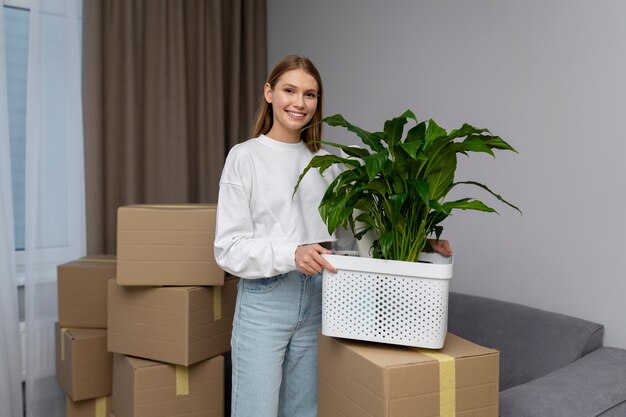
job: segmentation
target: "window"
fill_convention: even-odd
[[[11,165],[15,238],[16,250],[24,250],[25,161],[26,89],[28,49],[29,10],[20,8],[4,6],[7,77],[7,89],[8,99],[10,144],[12,165]]]
[[[29,7],[28,0],[4,0],[3,5],[5,29],[5,41],[9,127],[13,202],[16,254],[17,277],[19,285],[23,285],[24,276],[23,257],[25,225],[25,157],[26,93],[29,25]],[[19,296],[23,297],[23,288],[21,287]]]
[[[25,224],[25,158],[26,92],[28,48],[29,24],[29,16],[28,1],[4,0],[6,63],[10,145],[11,153],[11,166],[15,238],[15,243],[17,251],[17,275],[18,283],[23,284],[23,268],[22,253],[24,248]]]

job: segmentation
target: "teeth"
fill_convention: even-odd
[[[304,117],[304,113],[298,113],[290,111],[288,111],[288,113],[295,117]]]

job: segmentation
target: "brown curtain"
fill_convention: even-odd
[[[83,77],[88,253],[115,253],[116,214],[118,206],[140,203],[211,203],[217,200],[218,182],[225,157],[231,146],[248,138],[261,94],[266,71],[266,0],[84,0],[84,71]]]

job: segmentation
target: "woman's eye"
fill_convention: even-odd
[[[309,98],[313,99],[317,98],[317,93],[313,92],[310,92],[306,94]]]
[[[284,89],[285,93],[290,94],[292,94],[294,92],[293,89],[289,88],[286,88]]]

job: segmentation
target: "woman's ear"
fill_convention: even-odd
[[[264,97],[267,103],[272,103],[272,89],[270,84],[269,83],[265,83],[264,88]]]

